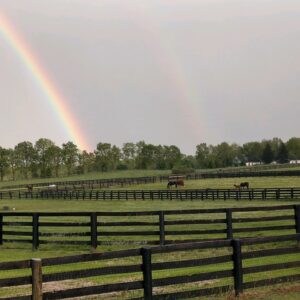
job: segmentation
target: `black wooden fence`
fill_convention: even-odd
[[[22,199],[37,198],[55,199],[98,200],[205,200],[209,199],[214,200],[226,200],[230,199],[241,200],[269,200],[300,199],[300,187],[290,187],[288,188],[266,188],[244,189],[181,189],[159,190],[81,190],[73,191],[60,189],[48,190],[42,190],[30,192],[12,191],[0,192],[0,199],[9,199],[18,198]]]
[[[200,173],[190,174],[186,176],[186,179],[193,180],[198,179],[219,178],[234,178],[239,177],[237,178],[248,177],[268,177],[289,176],[300,176],[300,170],[275,170],[271,171],[250,171],[228,172],[224,171],[216,172]]]
[[[0,263],[0,271],[14,270],[15,276],[3,276],[0,280],[0,286],[3,292],[6,287],[8,292],[1,299],[27,300],[56,299],[70,298],[82,296],[101,295],[107,299],[111,292],[120,293],[123,298],[130,299],[185,299],[230,292],[231,291],[238,295],[248,289],[288,282],[300,281],[300,247],[296,247],[300,240],[300,234],[271,237],[212,241],[146,248],[62,257],[29,260]],[[66,287],[58,288],[58,283],[66,281],[76,280],[76,287]],[[49,291],[43,291],[44,286],[51,281],[56,288]],[[31,270],[31,275],[16,275],[17,270],[21,271],[25,269]],[[13,294],[22,284],[22,295],[17,296]],[[88,278],[95,278],[91,285],[86,284]],[[26,295],[24,285],[31,287]],[[275,273],[284,269],[284,275]],[[182,255],[176,256],[179,251]]]
[[[121,178],[99,179],[80,180],[58,181],[51,181],[47,182],[33,183],[33,187],[45,187],[49,186],[54,185],[61,187],[70,188],[70,186],[73,190],[73,187],[78,188],[86,188],[90,189],[105,188],[112,186],[121,185],[119,186],[128,185],[140,184],[155,183],[160,177],[152,176],[146,176],[144,177],[139,177]],[[3,186],[3,188],[8,189],[12,188],[16,189],[21,188],[27,188],[27,184],[21,184],[17,185],[11,185]]]
[[[162,176],[148,176],[142,177],[120,178],[104,179],[82,180],[56,181],[43,182],[37,183],[33,183],[33,187],[42,187],[54,185],[67,188],[72,187],[92,189],[99,189],[117,185],[121,186],[125,186],[137,184],[144,184],[151,183],[160,182],[168,180],[169,175]],[[226,171],[208,172],[204,172],[184,175],[186,180],[208,179],[217,178],[231,178],[254,177],[266,177],[289,176],[300,176],[300,170],[278,170],[260,171],[242,170],[238,171]],[[2,187],[7,189],[14,188],[14,189],[25,188],[27,187],[27,184],[20,184],[18,185],[9,185]]]
[[[100,245],[139,245],[143,244],[158,245],[216,239],[228,239],[261,235],[264,236],[300,233],[300,205],[288,205],[284,206],[250,207],[188,210],[129,212],[89,212],[51,213],[47,212],[33,213],[26,212],[20,213],[7,212],[0,214],[0,244],[9,243],[21,243],[32,244],[33,249],[37,249],[41,244],[73,245],[86,245],[95,248]]]

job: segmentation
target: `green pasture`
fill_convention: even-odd
[[[117,170],[119,171],[97,172],[91,172],[83,174],[77,175],[59,177],[47,178],[39,178],[19,179],[14,181],[6,180],[0,183],[0,189],[6,186],[15,185],[35,183],[67,181],[85,180],[104,179],[122,178],[139,177],[155,176],[166,175],[171,175],[172,171],[170,170]],[[283,165],[262,165],[250,167],[245,166],[210,169],[203,169],[195,170],[196,173],[223,172],[229,172],[252,171],[259,171],[267,169],[271,171],[274,170],[299,170],[300,166],[294,165],[285,164]]]
[[[0,212],[5,205],[17,212],[60,212],[133,211],[181,210],[190,209],[243,207],[272,206],[294,204],[299,204],[300,200],[255,200],[251,201],[245,200],[203,200],[184,201],[176,200],[121,200],[74,200],[52,199],[6,199],[0,201]],[[9,243],[0,246],[0,261],[11,261],[27,259],[34,257],[45,258],[79,254],[91,252],[90,246],[64,245],[60,246],[53,244],[43,245],[36,251],[32,251],[30,244]],[[185,181],[185,188],[232,188],[234,184],[247,180],[252,188],[277,187],[287,187],[300,186],[300,177],[270,177],[260,178],[251,178],[208,179]],[[284,289],[279,285],[247,291],[240,299],[283,299],[290,300],[295,298],[300,289],[300,284],[284,284]],[[142,275],[133,273],[120,276],[109,275],[66,282],[63,288],[71,288],[79,286],[120,282],[128,280],[139,280]],[[199,258],[228,254],[227,250],[215,249],[211,250],[191,251],[187,253],[180,252],[164,255],[155,255],[152,260],[156,262],[165,260],[170,261]],[[213,271],[232,268],[232,263],[225,263],[206,266],[199,271],[199,267],[193,267],[182,269],[172,269],[168,271],[154,271],[153,278],[159,278],[170,276],[191,275],[196,273]],[[87,268],[110,266],[116,263],[116,261],[108,260],[99,262],[81,263],[46,268],[44,272],[49,273]],[[299,274],[300,268],[294,268],[285,270],[264,272],[245,276],[245,281],[258,280],[270,277]],[[269,257],[246,260],[244,266],[250,266],[277,263],[278,257]],[[166,182],[152,184],[134,185],[122,188],[129,189],[161,189],[166,188]],[[20,295],[27,288],[23,287],[0,289],[0,297]],[[194,289],[199,288],[199,283],[191,283],[191,284],[174,287],[164,287],[160,292],[171,292],[177,290]],[[223,285],[232,283],[232,279],[222,279],[205,282],[203,286],[205,288]],[[0,278],[12,277],[29,274],[29,271],[14,271],[1,272]],[[130,294],[118,293],[94,297],[94,299],[122,299]],[[124,249],[124,246],[100,246],[95,250],[99,252]],[[300,253],[280,256],[283,261],[299,261]],[[129,258],[121,260],[121,264],[134,264],[140,262],[140,258]],[[193,225],[188,225],[179,226],[172,226],[172,231],[179,228],[189,230],[193,229]],[[276,221],[268,225],[290,225],[291,221]],[[216,297],[210,297],[207,299],[232,299],[229,294]],[[222,218],[221,214],[214,215],[206,213],[205,218]],[[132,292],[129,296],[136,297],[141,296],[140,292]],[[67,217],[67,221],[74,222],[79,219],[75,217]],[[246,215],[258,217],[263,213],[257,212]],[[255,248],[267,249],[270,245],[259,245]],[[50,232],[55,229],[42,228],[43,232]],[[272,247],[284,247],[280,243],[271,245]],[[217,228],[215,223],[204,228]],[[236,217],[246,217],[245,213],[239,213]],[[280,212],[270,212],[270,215],[281,215]],[[252,250],[256,247],[245,247],[245,251]],[[125,221],[130,218],[121,216],[120,220]],[[265,226],[260,222],[252,226]],[[73,228],[68,228],[71,232],[79,229]],[[137,216],[135,220],[141,220],[144,218]],[[127,248],[140,247],[142,246],[126,246]],[[158,230],[149,226],[148,230]],[[130,226],[127,230],[137,230]],[[260,236],[261,232],[257,232],[254,236]],[[282,214],[291,214],[284,210]],[[135,177],[136,173],[129,176],[127,177]],[[192,214],[188,218],[196,218]],[[269,235],[276,235],[272,231]],[[112,178],[111,174],[106,178]],[[44,221],[50,221],[46,217]],[[103,221],[109,221],[108,217]],[[286,234],[292,233],[288,230]],[[80,239],[90,239],[86,237]],[[116,189],[121,187],[112,187]],[[30,226],[27,230],[31,230]]]
[[[43,268],[43,274],[49,274],[54,273],[105,267],[116,265],[132,265],[141,263],[141,257],[131,257],[124,259],[118,259],[93,262],[76,263],[65,265],[46,267]],[[65,288],[72,288],[82,286],[109,284],[129,281],[142,280],[142,273],[129,273],[131,274],[116,275],[112,274],[103,276],[98,276],[68,281],[58,286]],[[152,258],[153,263],[160,262],[184,260],[212,257],[231,254],[230,249],[224,248],[222,249],[196,250],[190,251],[184,251],[162,254],[154,254]],[[199,273],[204,273],[223,270],[229,270],[233,268],[232,262],[213,264],[201,267],[190,267],[177,269],[175,268],[167,270],[153,271],[153,278],[158,279],[167,277],[191,275]],[[216,287],[228,284],[233,284],[233,278],[226,278],[173,286],[153,289],[156,291],[168,293],[178,291],[193,290],[201,287],[206,288]],[[288,262],[299,261],[300,254],[291,254],[287,255],[273,256],[261,258],[249,259],[243,261],[243,267],[259,266],[277,263],[281,261]],[[296,267],[290,269],[275,271],[261,272],[244,276],[244,282],[265,279],[280,276],[286,276],[295,274],[299,274],[300,268]],[[142,296],[141,291],[134,291],[125,293],[118,293],[88,298],[89,299],[123,299],[129,297],[137,297]],[[14,296],[21,295],[25,291],[29,294],[31,289],[22,287],[16,287],[12,289],[0,289],[0,296]],[[250,299],[260,299],[253,296],[268,293],[269,297],[272,293],[272,289],[276,289],[277,286],[260,289],[254,289],[247,291],[246,296]],[[10,271],[3,271],[0,275],[0,279],[10,277],[25,276],[30,275],[30,270],[25,270],[19,271],[14,270]],[[285,290],[285,299],[292,299],[295,294],[293,289],[300,286],[298,283],[290,285],[291,291]],[[260,249],[263,247],[243,247],[243,252]],[[263,245],[265,249],[277,247],[283,247],[283,245],[279,245]],[[212,297],[209,299],[226,299],[228,295],[223,295],[216,297]],[[285,247],[290,246],[294,246],[294,242],[284,243]],[[34,257],[41,257],[41,252],[37,251]],[[286,288],[290,284],[284,284]],[[277,290],[274,294],[278,294]],[[242,295],[240,299],[244,299]]]
[[[241,207],[256,207],[269,205],[271,206],[295,204],[299,203],[300,201],[276,200],[267,200],[269,201],[257,200],[252,201],[244,200],[214,200],[207,200],[203,201],[199,200],[188,201],[174,200],[105,200],[74,200],[52,199],[6,199],[0,201],[0,208],[7,206],[17,212],[89,212],[104,211],[109,212],[118,211],[122,212],[131,211],[149,211],[172,210],[203,209]],[[39,257],[44,257],[73,254],[83,253],[90,250],[90,246],[72,246],[41,245],[40,250],[32,252],[30,244],[11,244],[0,246],[0,261],[18,260],[32,257],[32,255]],[[168,230],[220,229],[224,229],[224,224],[206,224],[208,225],[195,225],[169,225]],[[158,221],[158,216],[138,216],[136,217],[102,217],[101,221],[107,222],[110,221]],[[82,227],[54,228],[40,227],[40,231],[48,233],[64,231],[71,232],[85,232],[89,231],[89,227]],[[89,217],[63,217],[63,221],[70,222],[89,222]],[[258,217],[266,214],[265,212],[257,212],[253,213],[235,213],[234,217]],[[194,219],[200,217],[192,215],[184,215],[180,216],[167,216],[166,220]],[[289,220],[285,221],[274,221],[268,226],[285,225],[290,225],[294,221]],[[206,214],[200,216],[206,219],[213,218],[224,218],[224,214]],[[98,251],[116,250],[122,248],[117,246],[100,246]],[[44,217],[40,217],[40,221],[60,222],[62,218]],[[254,224],[239,224],[239,227],[247,226],[249,227],[264,226],[263,222],[258,222]],[[292,211],[283,211],[282,213],[277,211],[271,212],[267,215],[269,216],[281,214],[290,215]],[[143,227],[142,231],[146,230],[153,231],[158,230],[157,226]],[[128,226],[123,230],[130,231],[138,231],[139,229],[135,226]],[[123,229],[119,227],[99,229],[106,231],[117,231]],[[30,226],[25,229],[21,227],[14,227],[14,230],[28,231],[31,232]],[[31,217],[18,217],[18,221],[31,221]],[[74,237],[70,239],[89,240],[89,237]],[[142,237],[129,237],[128,240],[141,240]],[[262,232],[255,232],[253,236],[261,236]],[[172,239],[181,239],[181,236],[172,236]],[[151,239],[158,240],[157,236],[151,236]],[[215,238],[217,237],[208,235],[206,238]],[[287,229],[286,234],[294,233]],[[12,217],[7,220],[13,220]],[[130,248],[134,246],[126,246]]]
[[[87,180],[107,179],[120,178],[143,177],[151,176],[170,175],[172,170],[123,170],[125,171],[120,171],[98,172],[92,172],[84,174],[63,177],[43,178],[44,179],[38,178],[34,178],[12,181],[6,181],[0,182],[0,188],[10,185],[16,185],[33,183],[54,182],[66,181]]]
[[[242,182],[249,182],[251,188],[269,188],[300,187],[300,177],[296,176],[292,176],[290,177],[259,177],[225,178],[202,179],[192,180],[185,180],[184,187],[178,187],[178,189],[208,189],[206,188],[215,189],[234,189],[234,184],[238,184]],[[167,189],[167,181],[163,181],[149,184],[145,184],[131,185],[121,187],[119,186],[114,186],[110,188],[113,189],[133,190],[135,189],[140,190],[163,189]],[[172,189],[176,189],[173,186]]]
[[[251,188],[273,188],[296,187],[300,187],[300,177],[298,176],[279,177],[253,177],[231,178],[219,178],[205,179],[189,180],[185,180],[184,187],[178,187],[178,189],[230,189],[234,189],[234,185],[243,182],[249,182]],[[141,184],[125,185],[122,186],[118,185],[112,186],[109,188],[103,188],[100,190],[150,190],[167,189],[167,181],[158,181],[154,183]],[[41,189],[41,187],[38,187],[34,189]],[[24,191],[28,189],[23,188]],[[173,186],[172,189],[176,189]],[[17,187],[16,190],[20,190]]]

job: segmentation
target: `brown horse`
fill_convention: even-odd
[[[169,180],[168,185],[167,183],[167,188],[171,188],[169,187],[174,186],[177,188],[179,186],[184,186],[184,180],[180,179],[178,180],[174,179],[176,180]]]
[[[249,182],[243,182],[239,184],[240,185],[234,184],[234,186],[237,190],[238,189],[245,189],[243,188],[248,189],[249,189]]]

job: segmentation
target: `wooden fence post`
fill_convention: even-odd
[[[33,250],[37,250],[39,246],[39,215],[36,213],[35,212],[32,216],[32,244]]]
[[[91,241],[91,245],[93,249],[96,249],[98,244],[97,237],[97,214],[95,213],[91,213],[90,218],[90,225]]]
[[[152,270],[151,253],[151,249],[149,248],[141,248],[142,261],[143,277],[144,297],[145,300],[151,300],[152,298]]]
[[[299,205],[294,205],[295,221],[296,233],[299,233],[300,235],[300,205],[298,204]],[[298,243],[298,246],[300,246],[300,239],[297,239]]]
[[[4,244],[3,243],[3,216],[4,215],[0,214],[0,245]]]
[[[32,279],[32,300],[42,300],[42,276],[42,263],[41,259],[31,259]]]
[[[226,209],[226,222],[227,228],[226,226],[227,239],[232,239],[233,237],[232,219],[232,210],[230,209]]]
[[[160,244],[161,246],[165,244],[165,226],[164,221],[165,217],[164,216],[164,212],[162,211],[160,212],[159,213],[159,228],[160,240]]]
[[[299,234],[300,234],[300,205],[294,205],[294,211],[295,223],[296,233]]]
[[[243,274],[242,261],[241,244],[239,239],[233,239],[232,241],[233,255],[233,259],[234,269],[233,267],[234,275],[234,287],[236,296],[243,292]]]

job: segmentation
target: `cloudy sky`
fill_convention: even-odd
[[[142,140],[154,144],[177,145],[185,153],[191,154],[195,152],[195,146],[202,142],[215,144],[223,141],[240,143],[277,136],[285,139],[299,135],[300,116],[300,0],[93,0],[0,0],[0,15],[9,22],[17,34],[26,44],[32,55],[60,95],[77,127],[83,135],[90,150],[95,149],[97,142],[108,142],[120,146],[127,141],[136,142]],[[65,119],[60,117],[40,82],[0,27],[0,99],[1,103],[0,146],[11,147],[24,140],[33,142],[42,137],[51,139],[60,145],[70,139]]]

